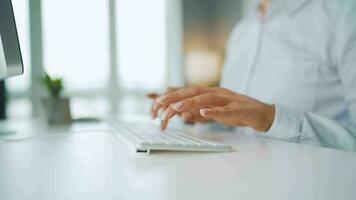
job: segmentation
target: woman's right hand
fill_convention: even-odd
[[[164,110],[163,111],[167,109],[167,106],[163,106],[155,100],[158,98],[163,95],[173,92],[174,92],[182,88],[173,87],[169,87],[162,95],[155,93],[150,93],[146,95],[147,97],[153,100],[153,102],[151,108],[151,115],[152,119],[154,119],[158,117],[158,112],[159,114],[160,110]],[[193,111],[178,113],[178,114],[185,122],[190,123],[198,123],[198,122],[202,123],[211,121],[211,119],[209,119],[202,117],[199,111],[200,110],[191,110]]]

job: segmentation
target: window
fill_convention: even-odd
[[[44,69],[49,73],[54,75],[63,76],[66,84],[66,89],[76,91],[92,89],[105,88],[108,82],[109,70],[109,64],[108,17],[108,1],[96,0],[42,0],[43,18],[44,63]]]
[[[73,117],[88,116],[97,116],[99,112],[104,115],[110,111],[110,104],[115,104],[112,99],[107,98],[110,87],[110,67],[115,67],[110,65],[110,37],[109,32],[110,28],[109,1],[97,0],[41,0],[42,14],[43,69],[52,75],[63,77],[65,85],[65,94],[71,97]],[[137,98],[137,90],[142,92],[161,89],[165,86],[166,80],[167,47],[166,42],[167,38],[166,15],[166,0],[145,1],[139,0],[116,0],[117,44],[118,54],[116,55],[118,60],[117,73],[119,88],[124,90],[125,97],[120,96],[120,111],[125,112],[142,112],[142,107],[147,100],[141,97]],[[13,0],[15,13],[24,60],[25,68],[25,75],[7,80],[10,96],[9,109],[9,117],[30,116],[31,108],[30,94],[31,78],[30,58],[29,9],[33,1],[27,0]],[[42,102],[31,102],[37,105]]]
[[[118,40],[119,54],[119,65],[120,67],[118,71],[120,84],[123,88],[132,89],[147,89],[145,90],[159,89],[164,86],[166,73],[166,39],[165,0],[144,1],[140,0],[119,0],[117,3]]]

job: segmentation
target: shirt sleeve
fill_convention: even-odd
[[[269,131],[267,131],[266,136],[279,139],[297,142],[302,141],[306,143],[305,141],[310,141],[309,143],[315,144],[323,146],[347,150],[356,150],[356,20],[356,4],[354,0],[347,0],[342,7],[338,24],[335,30],[337,30],[335,38],[335,53],[337,70],[341,83],[343,86],[349,121],[347,124],[336,121],[314,113],[307,112],[305,113],[296,111],[280,105],[276,105],[276,112],[274,121]]]
[[[296,111],[280,105],[276,105],[276,113],[274,121],[270,129],[266,132],[266,136],[277,139],[296,142],[300,142],[327,147],[335,148],[354,151],[356,150],[356,129],[354,124],[350,124],[349,126],[342,125],[335,121],[314,113],[304,113]]]

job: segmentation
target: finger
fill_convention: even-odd
[[[157,115],[160,108],[160,104],[158,102],[154,101],[151,107],[151,115],[152,119],[158,118],[157,117]]]
[[[151,115],[152,119],[153,119],[157,118],[159,110],[162,108],[160,104],[158,102],[154,101],[151,107]],[[148,93],[150,94],[145,95],[149,98],[153,100],[156,100],[159,96],[160,98],[160,95],[156,93]],[[180,88],[174,87],[169,87],[165,93],[163,94],[166,94],[170,92],[173,92],[179,89]],[[164,110],[169,106],[164,106],[163,109]]]
[[[159,114],[162,110],[162,114],[168,107],[169,106],[163,106],[156,102],[154,102],[154,104],[152,106],[152,114],[154,117],[153,119],[157,118],[160,114]]]
[[[165,130],[168,124],[168,120],[162,120],[160,126],[160,130],[163,131]]]
[[[153,119],[157,118],[157,117],[162,109],[163,113],[169,106],[170,105],[164,106],[163,106],[157,102],[155,101],[152,106],[152,113]]]
[[[169,107],[162,113],[161,118],[161,125],[160,127],[162,131],[166,129],[167,126],[170,119],[176,114],[178,113],[170,106],[171,107]]]
[[[201,95],[195,96],[173,104],[172,108],[179,112],[188,112],[192,110],[198,110],[202,108],[211,107],[223,106],[229,103],[229,98],[215,93],[206,93]]]
[[[154,100],[160,96],[158,93],[149,93],[145,95],[147,96],[145,97],[147,97]],[[176,91],[177,90],[181,88],[175,87],[170,87],[168,88],[167,88],[166,92],[162,94],[165,94]]]
[[[182,119],[186,122],[190,123],[201,122],[207,122],[212,120],[210,119],[205,118],[200,115],[199,110],[198,111],[190,112],[186,112],[181,114]]]
[[[153,101],[153,104],[152,104],[150,112],[151,114],[152,119],[154,119],[158,116],[157,115],[159,108],[159,104],[155,102],[157,101]],[[153,100],[157,99],[159,96],[159,94],[155,93],[148,93],[150,94],[146,94],[146,98],[147,97]]]
[[[170,93],[178,90],[182,88],[179,87],[168,87],[165,93],[164,94]]]
[[[169,119],[173,117],[176,114],[180,113],[180,108],[183,107],[183,109],[182,110],[186,112],[182,117],[187,122],[201,121],[205,121],[207,120],[200,116],[199,112],[193,113],[195,112],[191,112],[191,110],[199,110],[194,108],[203,108],[209,106],[215,106],[220,105],[222,101],[217,101],[219,100],[214,98],[216,95],[212,93],[207,93],[200,96],[194,97],[183,102],[180,102],[177,104],[170,105],[163,114],[161,118],[162,122],[162,129],[164,130],[167,124]],[[182,105],[177,105],[180,104]]]
[[[163,106],[163,107],[156,101],[154,101],[151,107],[151,115],[152,119],[158,118],[157,117],[160,110],[161,109],[165,110],[167,107],[168,106]]]
[[[227,106],[223,106],[225,107],[220,107],[206,108],[200,109],[200,115],[206,118],[210,118],[212,119],[222,117],[228,117],[228,116],[230,113],[231,112],[229,107]]]
[[[243,126],[247,125],[243,122],[242,117],[242,113],[236,111],[230,106],[222,106],[224,107],[220,107],[208,108],[200,109],[200,113],[203,117],[213,119],[218,122],[225,125],[239,126]]]
[[[198,95],[213,91],[215,89],[208,87],[190,87],[188,88],[183,88],[173,92],[168,93],[156,99],[156,101],[160,103],[162,105],[168,105],[175,102],[179,101]]]

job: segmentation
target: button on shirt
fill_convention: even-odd
[[[257,12],[256,5],[252,10],[234,29],[230,37],[227,49],[227,54],[222,79],[221,86],[271,104],[276,104],[276,114],[271,129],[264,135],[277,139],[356,151],[356,0],[272,0],[266,16],[262,16]]]

